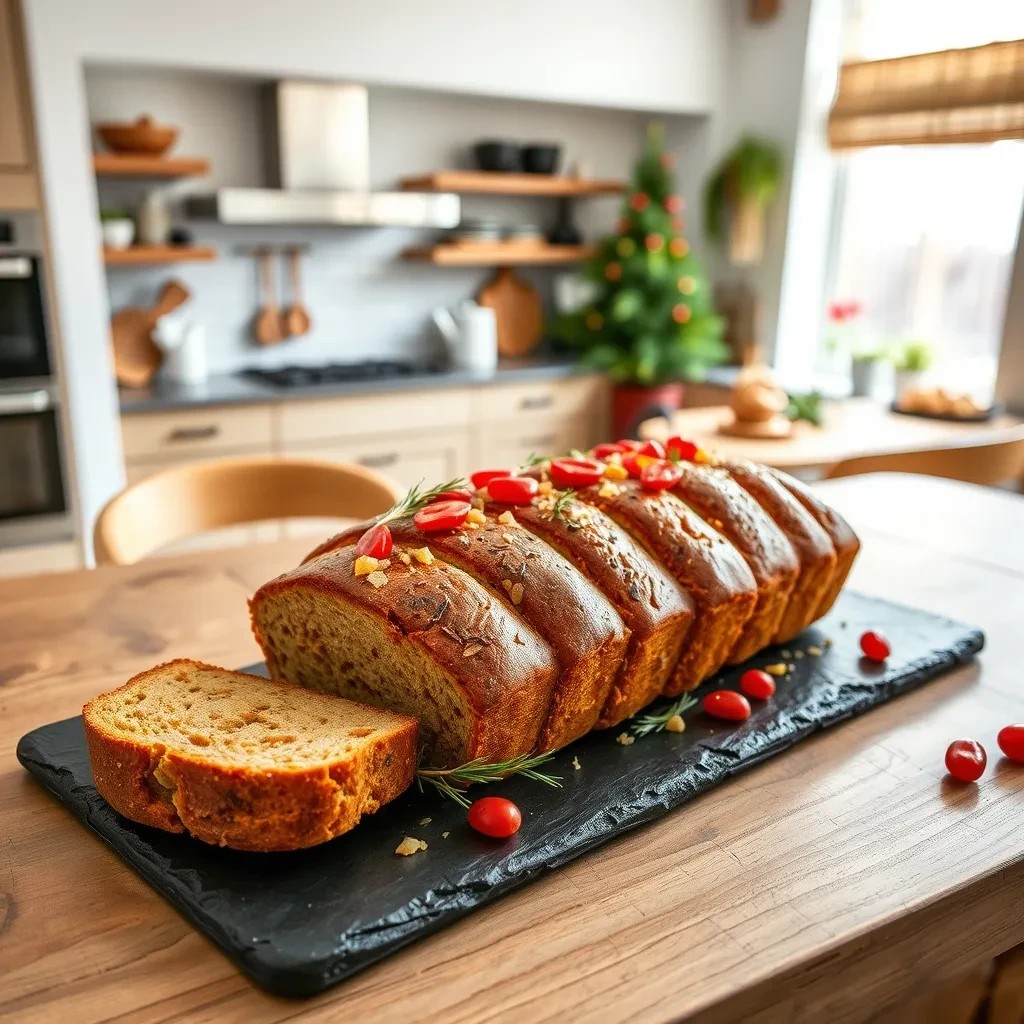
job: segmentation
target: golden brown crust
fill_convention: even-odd
[[[783,472],[771,470],[776,479],[793,495],[814,518],[829,536],[836,551],[837,562],[830,585],[826,589],[813,615],[814,620],[821,618],[832,608],[847,579],[860,548],[860,541],[853,529],[841,515],[825,503],[806,484]]]
[[[724,537],[693,512],[683,501],[666,492],[648,492],[633,482],[623,482],[615,495],[602,496],[599,487],[588,487],[577,493],[580,499],[601,509],[643,545],[680,584],[694,603],[695,617],[672,678],[663,692],[672,696],[695,687],[722,666],[754,610],[757,597],[757,584],[743,557]]]
[[[383,635],[382,646],[385,653],[410,644],[427,656],[450,681],[470,710],[460,760],[483,757],[493,762],[535,750],[557,676],[557,665],[549,646],[526,621],[511,611],[469,575],[438,560],[432,566],[392,564],[385,584],[378,589],[354,573],[355,549],[344,547],[315,558],[260,588],[250,602],[253,631],[272,669],[276,666],[282,677],[301,684],[307,683],[294,666],[276,665],[279,640],[268,625],[269,611],[291,593],[302,592],[326,598],[339,606],[354,605],[377,618]]]
[[[730,541],[743,555],[757,583],[758,595],[754,611],[726,660],[733,664],[742,662],[769,644],[778,631],[800,570],[800,562],[789,540],[758,502],[732,479],[726,471],[710,466],[680,461],[681,481],[673,492]]]
[[[400,795],[414,780],[417,750],[416,720],[395,715],[392,728],[378,729],[352,752],[339,751],[336,761],[305,767],[225,764],[200,749],[182,749],[115,731],[100,710],[140,687],[168,686],[166,679],[176,668],[198,669],[223,675],[225,686],[278,686],[264,679],[180,659],[138,674],[117,690],[93,699],[82,710],[94,780],[101,795],[117,812],[134,821],[170,832],[186,832],[207,843],[258,852],[293,850],[323,843],[352,829],[362,817]],[[366,709],[371,719],[381,717],[377,709]],[[341,699],[318,696],[321,702]]]
[[[809,512],[776,478],[766,467],[743,460],[733,460],[722,463],[735,480],[758,501],[789,539],[800,561],[800,573],[773,641],[779,643],[788,642],[815,620],[817,610],[831,585],[837,562],[836,552],[828,535]]]
[[[662,692],[676,664],[684,638],[692,625],[694,610],[690,597],[630,535],[598,508],[570,500],[563,508],[572,523],[579,523],[584,512],[588,520],[585,526],[574,527],[564,518],[557,519],[533,505],[513,510],[518,523],[558,550],[607,595],[631,631],[629,647],[597,722],[599,727],[611,727],[632,716]]]
[[[559,665],[559,676],[537,744],[539,750],[558,749],[585,735],[594,727],[625,654],[630,634],[610,600],[569,562],[544,541],[525,530],[500,523],[493,512],[475,529],[468,528],[424,534],[408,519],[389,523],[395,545],[409,549],[427,545],[435,556],[471,575],[500,601],[524,618],[550,646]],[[357,524],[316,550],[321,553],[355,543],[368,524]]]

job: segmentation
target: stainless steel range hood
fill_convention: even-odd
[[[360,85],[288,80],[267,87],[265,99],[265,134],[268,178],[277,188],[222,188],[211,194],[187,198],[185,207],[190,215],[236,225],[312,225],[454,227],[460,220],[460,197],[450,193],[370,192],[369,184],[368,92]]]

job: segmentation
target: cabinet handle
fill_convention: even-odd
[[[551,394],[538,396],[520,398],[519,407],[522,410],[536,410],[550,408],[554,403],[554,397]]]
[[[362,456],[357,459],[358,464],[370,468],[381,468],[393,465],[399,460],[399,453],[395,452],[385,453],[386,454]]]
[[[168,442],[183,442],[205,440],[217,437],[220,433],[220,428],[216,425],[211,424],[206,426],[188,427],[176,427],[167,436]]]

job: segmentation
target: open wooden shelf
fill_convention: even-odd
[[[103,261],[108,266],[139,266],[153,264],[164,264],[199,261],[213,261],[216,257],[216,252],[213,248],[205,246],[155,246],[133,245],[126,249],[120,250],[103,248]]]
[[[508,195],[570,197],[578,197],[622,194],[626,188],[625,182],[613,180],[583,179],[553,175],[452,170],[446,170],[402,179],[401,186],[403,190]]]
[[[138,154],[93,154],[93,172],[98,176],[145,177],[168,178],[205,175],[209,173],[210,163],[207,159],[196,157],[167,157]]]
[[[494,242],[471,244],[445,243],[424,247],[407,248],[402,254],[404,259],[444,266],[496,266],[562,264],[580,262],[593,255],[596,247],[589,245],[567,246],[555,246],[544,243]]]

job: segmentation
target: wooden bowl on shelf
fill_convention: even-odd
[[[97,132],[104,143],[112,152],[122,154],[144,154],[154,156],[161,156],[173,146],[179,133],[179,128],[157,124],[149,115],[143,115],[134,122],[106,122],[95,125]]]

